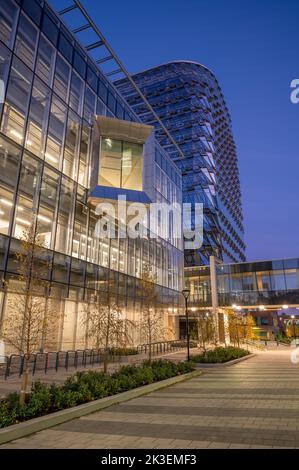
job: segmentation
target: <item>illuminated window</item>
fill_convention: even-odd
[[[100,184],[106,186],[129,189],[142,191],[142,176],[143,154],[143,145],[139,144],[118,141],[107,138],[103,138],[100,162]]]

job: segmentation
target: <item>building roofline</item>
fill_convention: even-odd
[[[203,68],[213,75],[213,76],[217,81],[216,76],[212,70],[211,70],[206,66],[200,63],[200,62],[188,60],[173,60],[171,61],[165,62],[153,67],[150,67],[141,71],[134,73],[131,74],[133,77],[137,75],[145,73],[159,68],[165,66],[173,64],[188,64],[195,65],[199,66]]]

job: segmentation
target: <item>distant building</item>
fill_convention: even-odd
[[[214,74],[204,66],[193,62],[177,61],[161,65],[137,74],[132,77],[184,154],[184,159],[179,156],[176,149],[163,133],[159,134],[159,125],[127,79],[117,81],[116,86],[143,122],[157,127],[157,137],[182,172],[183,178],[183,201],[191,203],[204,203],[204,241],[201,249],[185,251],[185,266],[205,265],[209,263],[209,257],[213,255],[227,262],[245,261],[245,252],[243,218],[237,153],[232,131],[231,119],[220,87]]]

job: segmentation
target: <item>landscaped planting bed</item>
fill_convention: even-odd
[[[4,399],[0,401],[0,428],[2,428],[25,421],[96,400],[110,396],[156,382],[180,375],[188,373],[194,370],[194,365],[191,363],[183,362],[176,364],[170,361],[164,360],[158,360],[151,363],[145,362],[140,366],[127,366],[123,367],[116,372],[110,375],[95,371],[78,372],[66,380],[63,385],[47,385],[40,382],[35,382],[32,386],[31,392],[28,396],[25,404],[20,406],[19,399],[19,394],[15,393],[11,394]]]
[[[190,360],[194,363],[217,364],[226,363],[249,355],[251,353],[244,349],[236,347],[229,346],[227,347],[218,347],[213,350],[206,351],[200,355],[193,356]]]
[[[138,355],[138,350],[135,348],[111,348],[110,353],[113,356],[127,356]]]

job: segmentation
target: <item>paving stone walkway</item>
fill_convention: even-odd
[[[248,360],[230,367],[207,371],[201,376],[190,380],[90,415],[38,433],[30,437],[21,439],[5,445],[1,448],[59,448],[110,449],[163,448],[168,449],[187,448],[299,448],[299,366],[290,362],[290,351],[271,351],[260,353]]]

